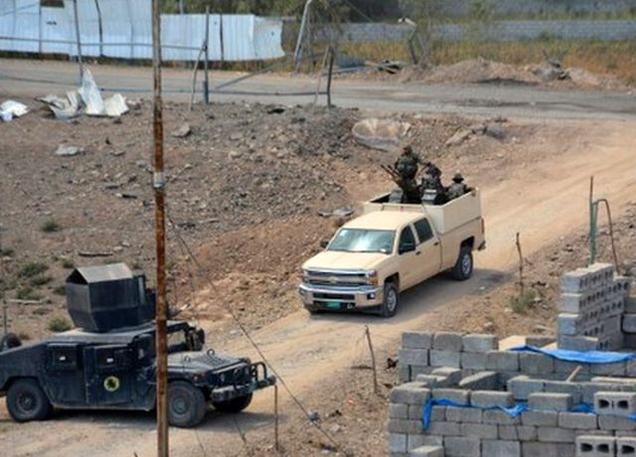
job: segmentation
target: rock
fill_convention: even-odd
[[[242,153],[239,151],[235,150],[231,150],[228,154],[228,158],[231,159],[237,159],[241,157]]]
[[[449,147],[461,145],[465,141],[473,134],[472,130],[468,129],[461,129],[457,132],[450,138],[446,141],[445,146]]]
[[[503,140],[506,136],[506,132],[504,128],[500,125],[494,124],[496,125],[488,125],[485,131],[486,135],[499,140]]]
[[[267,109],[267,114],[281,114],[285,112],[286,111],[285,107],[281,106],[274,106]]]
[[[66,157],[78,155],[79,153],[83,152],[83,149],[78,147],[74,146],[59,145],[54,154],[58,156],[62,156]]]
[[[480,124],[474,124],[469,127],[472,133],[479,135],[483,134],[486,132],[487,126],[484,124],[478,123]]]
[[[319,412],[315,411],[309,411],[308,414],[308,419],[312,422],[317,422],[321,420]]]
[[[176,130],[171,133],[171,136],[177,138],[184,138],[188,136],[192,133],[190,125],[186,123],[182,125]]]
[[[354,210],[350,208],[341,208],[334,210],[332,213],[333,216],[340,217],[347,217],[353,214]]]

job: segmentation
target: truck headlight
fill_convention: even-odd
[[[309,273],[307,270],[303,269],[301,269],[301,275],[303,282],[307,282],[309,279]]]
[[[373,285],[378,285],[379,283],[378,276],[378,272],[375,270],[371,270],[366,273],[366,276],[368,284]]]

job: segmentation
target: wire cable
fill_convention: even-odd
[[[307,409],[292,391],[285,381],[262,351],[245,326],[240,320],[232,308],[224,304],[225,308],[235,322],[242,333],[256,351],[260,357],[273,373],[293,401],[306,417],[310,424],[314,426],[336,449],[340,448],[340,444],[324,429],[314,420],[312,420],[312,416]],[[191,260],[195,265],[203,277],[205,277],[211,289],[216,291],[216,287],[210,279],[205,274],[205,269],[196,257],[189,246],[180,234],[178,227],[172,218],[168,208],[167,207],[166,216],[172,226],[175,235],[184,248],[188,253]]]

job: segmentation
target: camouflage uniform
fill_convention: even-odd
[[[394,168],[399,175],[398,184],[403,191],[404,195],[404,203],[421,203],[421,188],[416,181],[416,177],[419,169],[418,165],[422,163],[420,157],[413,150],[411,146],[406,146],[400,156],[395,163]]]
[[[461,197],[463,195],[467,192],[467,187],[461,174],[457,173],[453,178],[453,183],[449,187],[447,194],[449,200]]]

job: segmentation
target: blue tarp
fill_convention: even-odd
[[[512,351],[540,353],[563,361],[592,364],[606,364],[626,362],[636,358],[636,353],[625,353],[602,351],[591,351],[583,352],[560,349],[547,349],[526,345],[509,349]]]
[[[505,413],[511,417],[519,417],[523,412],[532,411],[525,402],[520,402],[510,408],[495,406],[494,407],[482,408],[468,404],[463,404],[446,399],[429,399],[424,405],[422,417],[423,429],[425,432],[430,427],[432,410],[433,406],[448,406],[462,408],[469,408],[485,410],[499,410]],[[573,408],[571,411],[590,414],[594,414],[593,405],[582,403]],[[636,420],[636,415],[630,419]]]

